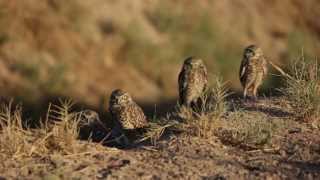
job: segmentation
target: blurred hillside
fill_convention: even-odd
[[[113,88],[122,88],[128,91],[139,101],[150,102],[155,102],[161,99],[175,98],[177,91],[177,75],[183,61],[187,56],[194,55],[204,59],[211,73],[221,75],[233,88],[237,89],[241,86],[238,81],[238,70],[242,55],[242,49],[249,44],[254,43],[260,45],[269,59],[284,65],[291,59],[299,55],[302,49],[307,56],[315,57],[320,55],[320,1],[314,0],[281,0],[257,1],[253,0],[241,1],[228,0],[222,1],[162,0],[146,0],[142,1],[122,0],[92,0],[88,1],[78,0],[29,0],[25,1],[11,0],[0,0],[0,92],[2,96],[9,97],[13,96],[24,101],[35,103],[47,97],[63,96],[72,98],[79,102],[94,106],[101,105]]]

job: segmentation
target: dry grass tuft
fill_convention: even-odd
[[[294,61],[291,66],[289,74],[292,78],[286,77],[286,87],[280,90],[285,94],[294,110],[296,117],[303,120],[308,121],[319,120],[320,110],[320,89],[319,85],[320,81],[320,74],[319,63],[315,60],[307,60],[303,55]]]
[[[206,94],[203,103],[204,101],[204,112],[208,112],[212,115],[215,116],[220,117],[226,113],[228,109],[228,105],[226,99],[226,98],[232,93],[228,92],[227,84],[222,82],[222,79],[218,78],[217,78],[214,85],[212,86]]]
[[[0,150],[1,154],[5,157],[15,157],[28,154],[28,151],[31,149],[32,145],[29,141],[32,139],[31,132],[27,130],[29,129],[24,127],[23,122],[21,116],[21,108],[22,107],[18,106],[14,108],[11,101],[7,106],[2,106],[0,113]]]
[[[215,84],[208,91],[204,93],[199,104],[198,108],[194,109],[183,106],[177,105],[177,112],[172,116],[177,116],[182,119],[182,122],[180,123],[172,119],[171,117],[158,121],[154,118],[147,130],[143,135],[142,139],[138,140],[140,141],[151,140],[152,145],[156,145],[158,140],[163,136],[165,130],[168,130],[186,132],[189,134],[194,135],[201,137],[208,138],[213,136],[215,128],[219,126],[220,121],[219,121],[226,112],[228,108],[226,98],[229,94],[225,83],[222,83],[221,79],[217,78]]]
[[[73,105],[72,101],[68,100],[70,101],[61,102],[62,106],[53,105],[51,109],[51,106],[48,111],[49,115],[49,119],[52,121],[49,125],[49,129],[42,127],[48,132],[44,133],[48,136],[46,145],[48,149],[54,149],[58,151],[63,154],[71,154],[77,152],[79,147],[78,148],[79,142],[78,143],[79,129],[79,124],[81,116],[77,113],[70,111]],[[48,123],[48,121],[45,122]],[[45,126],[48,127],[48,125]]]
[[[67,155],[87,151],[87,147],[82,144],[78,139],[79,133],[79,122],[80,118],[79,113],[72,113],[71,110],[72,105],[71,101],[62,102],[61,106],[54,105],[50,107],[46,118],[39,128],[33,129],[28,128],[28,126],[23,123],[21,112],[21,106],[13,107],[11,102],[3,107],[0,113],[0,151],[3,159],[24,157],[37,156],[43,157],[49,154],[57,153],[61,155]]]
[[[228,116],[228,120],[224,121],[223,124],[217,132],[216,130],[216,134],[223,143],[228,144],[235,146],[238,146],[245,149],[256,149],[270,143],[273,136],[279,128],[284,127],[284,122],[270,119],[266,116],[262,116],[261,114],[254,114],[250,115],[246,112],[240,110],[236,110],[238,111],[233,112]]]
[[[182,118],[183,120],[181,124],[179,124],[179,128],[183,131],[189,132],[191,134],[206,138],[212,137],[214,134],[214,129],[219,126],[219,121],[226,112],[227,112],[228,106],[226,98],[229,94],[225,83],[222,83],[221,79],[217,78],[215,84],[206,92],[205,92],[201,98],[201,102],[199,108],[194,111],[190,108],[182,107],[178,107],[178,113],[177,111],[178,116]]]

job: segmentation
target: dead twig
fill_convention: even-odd
[[[278,66],[271,61],[268,61],[270,65],[274,68],[284,76],[290,79],[294,79],[294,78],[285,72]]]

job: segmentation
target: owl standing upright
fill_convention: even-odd
[[[187,107],[194,107],[198,102],[198,101],[203,93],[206,89],[208,81],[207,72],[206,66],[202,60],[202,59],[191,57],[190,57],[185,60],[178,78],[179,92],[179,101],[180,105],[183,105]]]
[[[244,90],[243,94],[244,98],[246,98],[248,94],[253,95],[255,99],[257,96],[257,91],[263,80],[267,74],[267,62],[265,58],[261,49],[255,45],[251,45],[244,49],[244,51],[243,58],[241,64],[239,74],[240,80]]]
[[[123,91],[119,89],[115,89],[111,94],[110,100],[109,103],[109,110],[111,114],[112,118],[115,122],[117,127],[118,126],[122,126],[119,128],[128,129],[133,129],[142,128],[148,125],[148,123],[145,115],[142,109],[136,104],[128,93]]]

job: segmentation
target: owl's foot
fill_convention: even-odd
[[[131,144],[129,140],[125,134],[125,133],[121,132],[123,131],[116,128],[113,128],[111,131],[110,139],[109,137],[108,140],[107,139],[105,145],[110,146],[114,146],[120,148],[127,148],[131,146]]]
[[[255,104],[256,103],[259,101],[258,97],[254,96],[253,95],[252,100]]]
[[[253,96],[247,96],[244,100],[244,104],[247,106],[252,107],[256,106],[257,101],[258,103],[258,98]]]
[[[116,138],[117,145],[118,143],[121,147],[126,148],[130,147],[131,145],[131,144],[128,138],[123,134],[121,136]]]

